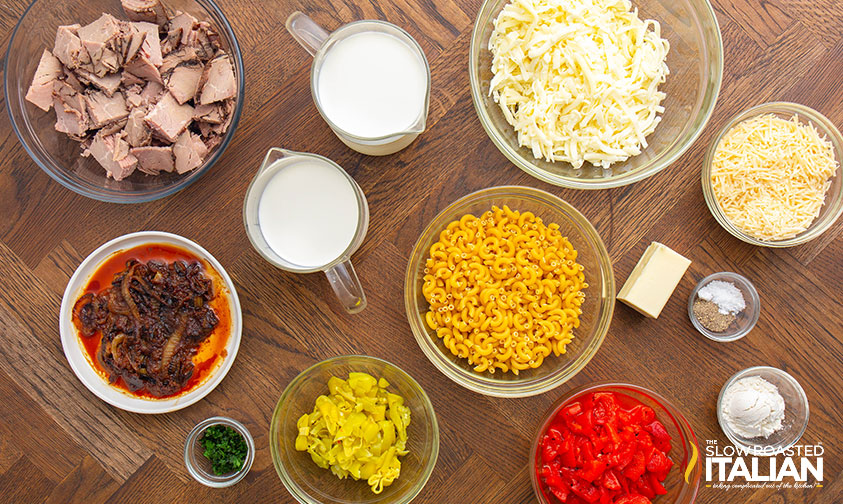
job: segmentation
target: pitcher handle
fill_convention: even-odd
[[[311,56],[314,57],[330,34],[314,22],[310,17],[299,11],[295,11],[286,19],[286,29],[301,46],[304,47]]]
[[[359,280],[350,260],[347,260],[338,264],[329,270],[324,271],[334,291],[344,308],[350,313],[357,313],[363,310],[367,304],[366,298]]]

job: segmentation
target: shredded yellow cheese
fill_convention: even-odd
[[[666,95],[657,89],[669,73],[666,61],[670,43],[660,36],[660,24],[653,20],[642,21],[628,0],[512,0],[498,15],[488,46],[493,56],[490,93],[517,134],[519,145],[529,148],[537,159],[568,162],[578,169],[586,162],[605,168],[639,154],[647,145],[646,137],[654,131],[664,110],[660,104]]]
[[[811,123],[803,124],[796,115],[788,121],[769,113],[740,123],[727,132],[719,143],[713,156],[711,174],[712,188],[717,201],[728,220],[745,234],[764,241],[781,240],[791,238],[806,230],[818,215],[824,203],[826,193],[838,166],[831,143]]]

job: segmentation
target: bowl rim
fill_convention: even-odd
[[[589,393],[607,389],[620,389],[620,393],[627,389],[650,397],[661,406],[670,419],[688,431],[689,435],[687,439],[680,429],[680,435],[683,446],[687,442],[691,447],[690,459],[686,458],[678,463],[681,464],[687,462],[684,474],[686,483],[693,488],[689,503],[694,501],[698,493],[702,475],[702,455],[696,433],[685,415],[670,401],[663,396],[646,387],[619,381],[606,380],[589,383],[570,390],[555,400],[542,416],[531,442],[528,470],[530,474],[531,482],[534,495],[539,502],[546,503],[542,498],[541,484],[536,474],[536,457],[541,438],[558,411],[571,400]],[[695,476],[690,478],[695,471]]]
[[[695,329],[707,338],[717,342],[728,342],[735,341],[744,337],[755,327],[760,317],[761,307],[760,297],[756,288],[750,280],[742,275],[734,272],[724,271],[710,274],[698,282],[690,294],[688,304],[688,314],[691,322]],[[750,298],[747,302],[747,307],[754,306],[752,317],[747,326],[733,335],[728,337],[719,336],[719,334],[706,329],[693,313],[693,307],[699,290],[709,283],[715,280],[719,280],[726,276],[730,281],[739,283],[745,287],[748,293]]]
[[[78,266],[68,282],[63,295],[59,315],[59,329],[62,348],[68,364],[79,381],[95,396],[114,407],[134,413],[149,414],[161,414],[179,410],[198,402],[210,393],[220,384],[232,367],[238,352],[242,335],[242,316],[241,307],[234,283],[219,261],[205,249],[187,238],[171,233],[156,231],[141,231],[120,236],[108,241],[89,254]],[[132,396],[113,387],[93,369],[81,348],[80,338],[71,320],[71,312],[79,293],[89,278],[106,259],[116,252],[125,248],[124,244],[137,246],[146,243],[167,243],[185,248],[210,264],[216,271],[228,290],[231,313],[231,332],[226,347],[227,355],[211,374],[194,389],[184,394],[162,399],[150,399]]]
[[[302,503],[321,504],[291,478],[279,454],[280,440],[278,432],[280,424],[280,413],[289,396],[298,385],[302,381],[313,371],[321,367],[347,363],[354,360],[365,361],[381,367],[389,366],[395,369],[412,387],[416,388],[420,395],[423,409],[432,421],[427,425],[431,430],[432,443],[431,448],[431,454],[421,474],[421,478],[413,486],[409,488],[407,493],[394,503],[399,504],[406,504],[410,502],[422,491],[432,474],[438,459],[440,439],[438,420],[431,400],[419,383],[408,373],[402,368],[387,360],[369,355],[359,354],[347,354],[327,358],[309,366],[295,376],[284,389],[273,411],[270,423],[270,452],[274,467],[285,488],[297,500]]]
[[[706,151],[701,171],[701,181],[704,198],[710,212],[720,226],[736,238],[752,245],[773,248],[786,248],[806,243],[822,235],[835,224],[843,212],[842,204],[823,226],[816,227],[818,216],[806,230],[791,238],[780,240],[766,241],[755,238],[742,232],[726,216],[718,203],[711,184],[711,169],[714,155],[723,137],[734,127],[740,123],[767,113],[798,115],[802,124],[811,123],[831,142],[838,164],[834,177],[843,177],[843,136],[833,122],[820,112],[800,103],[780,101],[772,101],[759,104],[743,110],[730,117],[720,128]],[[835,196],[828,189],[825,195],[826,198]],[[837,198],[843,197],[843,188]],[[824,206],[831,202],[825,201]]]
[[[761,365],[746,368],[735,373],[722,386],[717,399],[716,412],[718,423],[722,431],[733,445],[739,449],[756,456],[772,456],[780,454],[795,446],[806,432],[810,419],[810,413],[808,397],[798,380],[784,370],[771,366]],[[780,448],[773,451],[762,449],[760,444],[750,445],[742,441],[729,427],[723,416],[722,409],[722,402],[726,391],[735,382],[743,378],[754,376],[760,376],[759,372],[766,372],[777,376],[792,385],[797,392],[798,397],[805,407],[805,419],[802,425],[798,430],[798,434],[792,441],[785,444]]]
[[[136,193],[135,192],[103,191],[103,186],[96,186],[87,182],[83,184],[75,178],[68,175],[67,170],[59,172],[54,171],[48,167],[26,140],[14,118],[9,92],[10,78],[7,70],[12,53],[12,46],[24,21],[36,3],[48,0],[32,0],[16,23],[10,37],[3,61],[3,88],[6,111],[15,134],[31,160],[51,178],[62,186],[76,193],[91,199],[108,203],[131,204],[148,202],[164,198],[181,191],[195,182],[218,161],[232,140],[240,119],[245,99],[245,80],[243,59],[239,43],[231,23],[214,0],[193,0],[204,9],[212,11],[222,22],[221,31],[226,33],[230,41],[230,50],[235,66],[238,86],[234,109],[229,127],[220,144],[201,166],[175,180],[172,184],[152,191]]]
[[[250,432],[241,422],[225,416],[215,416],[206,419],[194,426],[186,438],[184,452],[184,461],[189,473],[198,482],[206,486],[214,488],[224,488],[235,484],[243,479],[249,472],[253,463],[255,455],[255,444],[254,439]],[[240,469],[225,476],[219,476],[208,473],[195,465],[192,456],[193,452],[191,448],[205,430],[214,425],[224,425],[235,429],[243,438],[247,446],[247,457]]]
[[[615,289],[614,274],[608,250],[591,222],[571,204],[548,192],[531,187],[510,185],[488,187],[465,195],[452,202],[434,216],[421,233],[412,250],[405,273],[404,292],[405,310],[411,330],[418,345],[431,363],[443,374],[462,387],[474,392],[493,397],[528,397],[546,392],[566,382],[582,370],[596,354],[604,341],[611,323],[615,305]],[[578,358],[577,362],[565,374],[551,375],[529,382],[518,380],[497,382],[461,368],[448,359],[425,328],[423,317],[418,316],[416,299],[413,294],[416,282],[416,269],[424,259],[427,251],[421,249],[423,239],[436,233],[440,226],[433,227],[448,213],[470,201],[492,197],[503,198],[509,196],[549,201],[576,223],[585,237],[597,250],[597,261],[604,281],[601,292],[594,294],[600,297],[607,308],[597,316],[595,337]]]
[[[470,81],[470,91],[474,108],[482,126],[487,135],[502,154],[517,167],[531,176],[549,184],[561,187],[592,190],[614,188],[631,184],[653,176],[671,165],[685,153],[697,140],[710,120],[716,105],[722,85],[724,66],[724,47],[720,28],[715,11],[709,0],[694,0],[703,6],[703,12],[711,22],[715,36],[712,41],[716,60],[711,65],[711,78],[705,86],[702,101],[706,105],[705,97],[710,96],[707,107],[702,107],[693,128],[684,145],[674,153],[656,164],[612,177],[592,179],[586,179],[553,174],[533,164],[529,159],[521,156],[504,141],[492,124],[490,117],[482,105],[481,86],[474,71],[479,65],[477,58],[479,43],[488,44],[488,40],[480,41],[481,19],[487,6],[499,0],[484,0],[475,18],[470,42],[468,70]]]

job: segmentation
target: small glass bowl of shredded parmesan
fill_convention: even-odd
[[[531,175],[552,184],[577,188],[605,188],[625,185],[648,177],[669,166],[694,142],[710,116],[720,88],[723,67],[722,40],[712,7],[704,0],[485,0],[477,17],[472,35],[469,66],[472,97],[479,119],[493,142],[510,161]]]
[[[789,247],[807,242],[819,236],[832,226],[843,212],[843,169],[840,164],[843,154],[843,137],[831,121],[817,111],[799,104],[783,102],[772,102],[757,106],[740,113],[725,124],[713,142],[705,158],[702,171],[702,184],[706,203],[713,216],[729,233],[750,244],[769,247]]]

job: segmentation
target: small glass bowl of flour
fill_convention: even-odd
[[[712,340],[722,342],[734,341],[741,338],[750,332],[758,321],[760,310],[760,299],[754,286],[749,280],[738,274],[730,272],[720,272],[708,276],[699,282],[690,295],[688,306],[689,317],[694,327],[702,334]]]
[[[783,452],[797,443],[807,428],[809,416],[808,399],[803,389],[791,375],[777,368],[764,366],[758,366],[745,369],[732,376],[721,389],[718,399],[717,408],[718,421],[723,432],[736,447],[756,456],[770,456]]]

